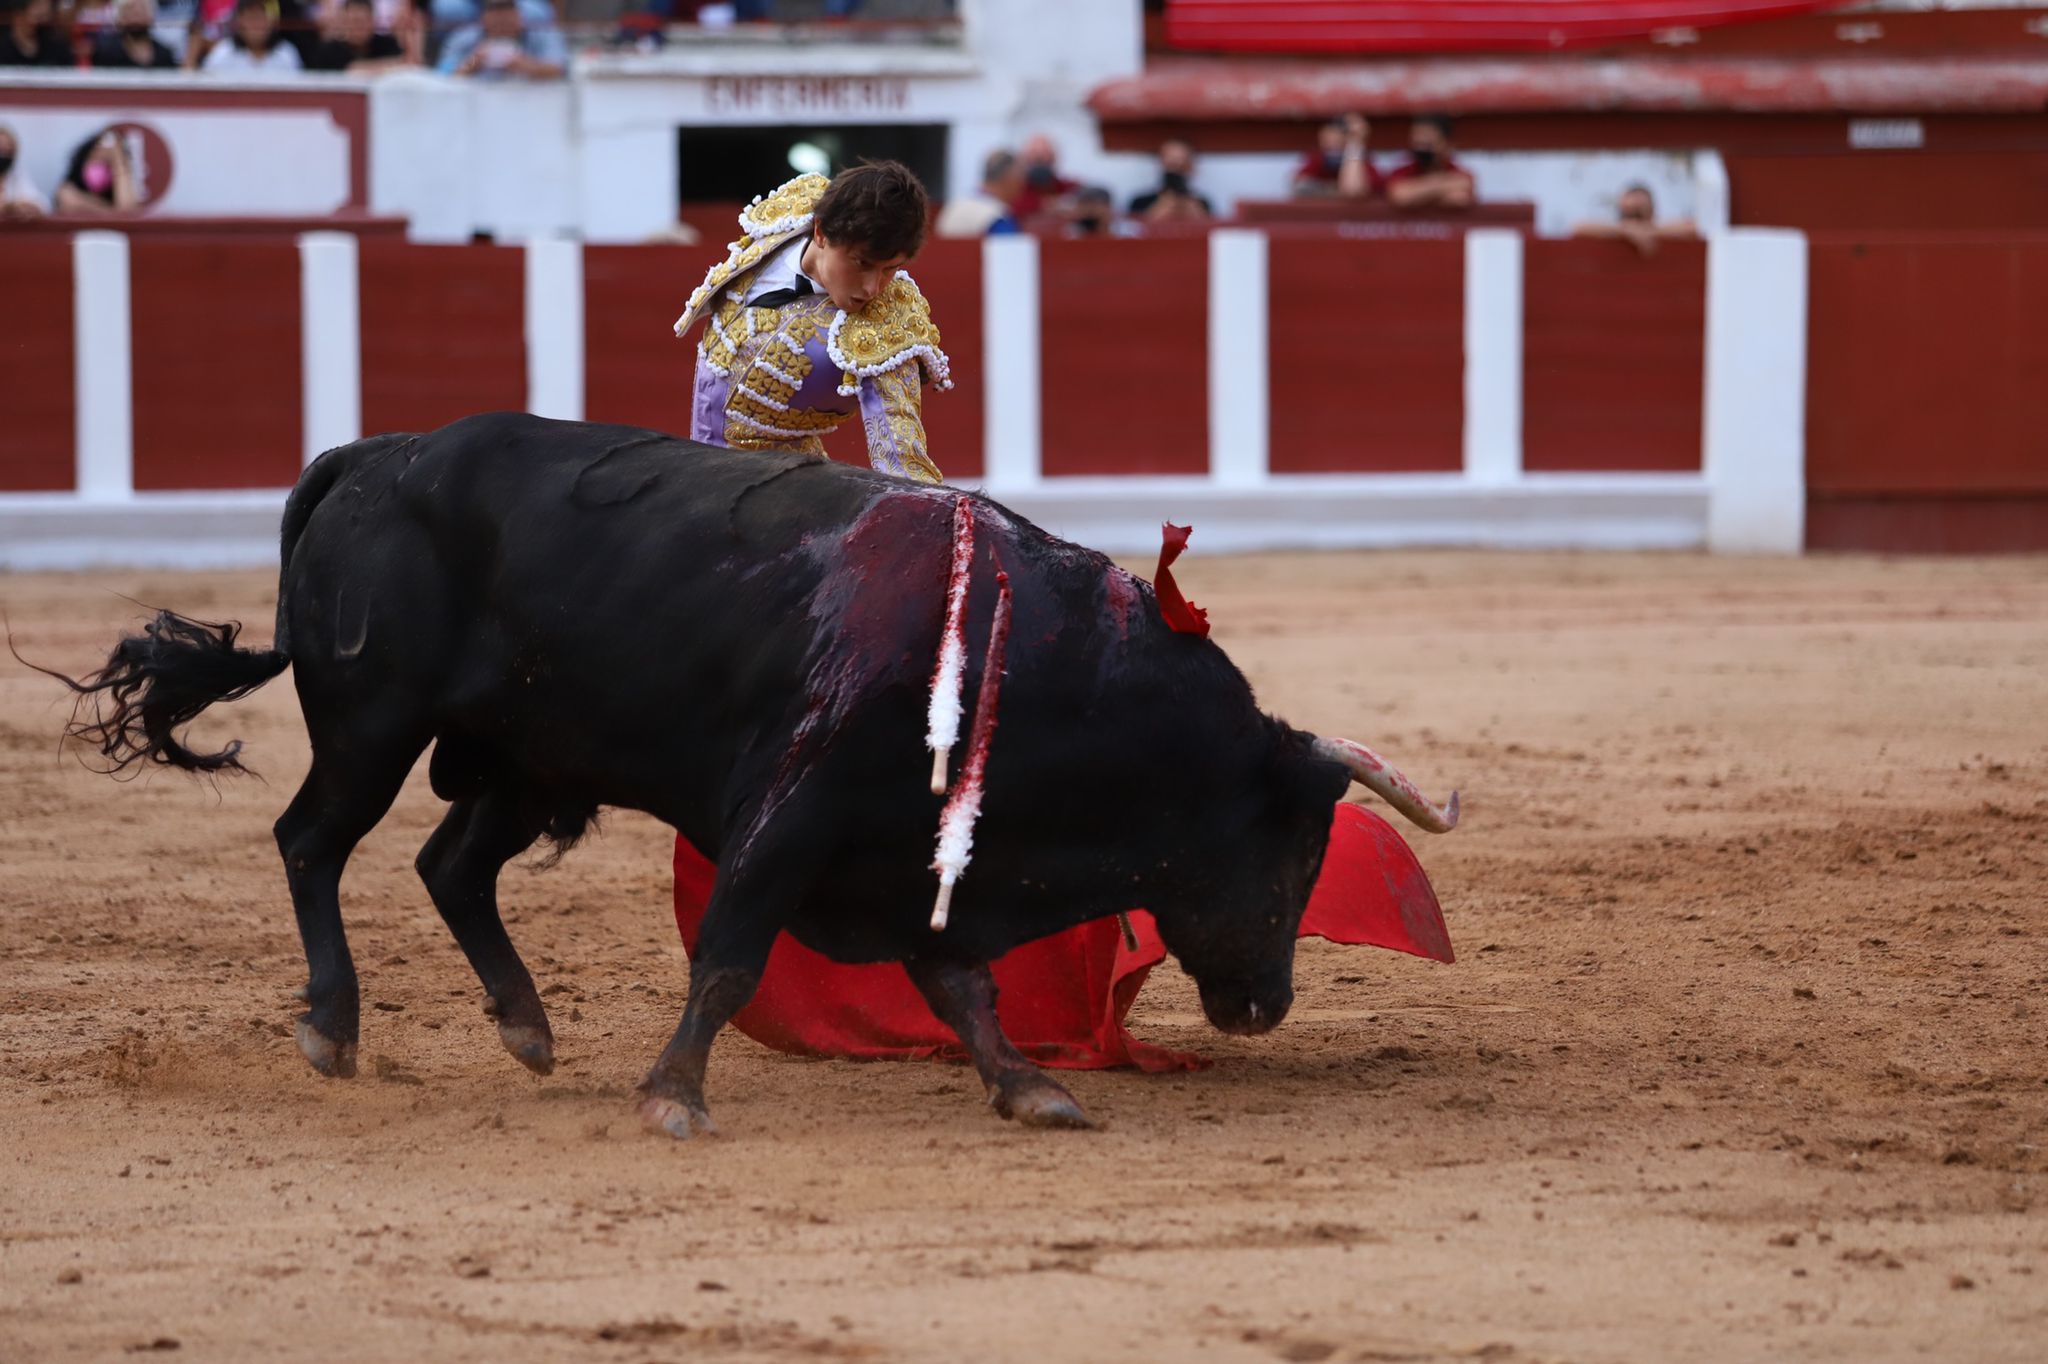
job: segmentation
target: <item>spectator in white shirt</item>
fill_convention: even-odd
[[[209,72],[243,75],[293,74],[301,70],[303,65],[298,49],[278,36],[276,20],[267,0],[238,0],[232,18],[228,40],[217,44],[206,56],[201,68]]]
[[[19,142],[12,128],[0,124],[0,219],[17,220],[39,217],[48,212],[49,204],[16,163],[19,151]]]

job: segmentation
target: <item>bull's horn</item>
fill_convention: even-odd
[[[1432,802],[1406,777],[1371,750],[1355,741],[1317,737],[1313,747],[1317,756],[1343,765],[1351,771],[1353,778],[1377,794],[1419,827],[1435,833],[1448,832],[1458,824],[1460,809],[1458,795],[1454,790],[1442,808]]]

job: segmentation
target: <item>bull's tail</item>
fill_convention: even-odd
[[[237,647],[240,624],[196,621],[164,610],[140,632],[120,640],[103,668],[81,680],[39,667],[72,689],[79,699],[66,735],[95,749],[107,760],[106,772],[118,773],[146,761],[194,772],[242,771],[239,740],[214,753],[194,752],[175,733],[211,705],[243,697],[283,671],[290,661],[286,652]]]
[[[240,622],[203,622],[161,609],[140,633],[121,639],[102,668],[81,680],[20,660],[66,684],[78,697],[66,735],[96,750],[106,761],[105,771],[113,775],[147,762],[194,772],[243,771],[240,740],[212,753],[196,752],[183,743],[176,732],[212,705],[241,698],[283,672],[291,660],[284,605],[296,550],[317,506],[341,480],[415,437],[401,435],[374,437],[329,451],[308,467],[289,496],[282,519],[279,606],[275,642],[269,650],[239,647]]]

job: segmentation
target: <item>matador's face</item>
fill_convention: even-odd
[[[898,270],[909,263],[909,255],[877,260],[864,245],[835,242],[814,228],[812,241],[804,254],[803,271],[825,290],[837,307],[849,313],[858,313],[885,288]]]

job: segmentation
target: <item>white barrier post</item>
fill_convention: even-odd
[[[1035,237],[1016,235],[985,238],[983,246],[984,356],[985,391],[984,484],[993,495],[1038,487],[1042,478],[1039,252]]]
[[[1465,234],[1463,463],[1465,475],[1475,483],[1496,486],[1517,483],[1523,472],[1522,425],[1523,375],[1523,240],[1520,232],[1482,228]]]
[[[86,502],[127,501],[133,496],[133,413],[129,243],[125,233],[87,230],[73,237],[74,301],[74,380],[77,495]]]
[[[1220,487],[1252,490],[1266,485],[1269,474],[1268,237],[1261,231],[1219,228],[1208,236],[1208,400],[1211,479]]]
[[[582,420],[585,413],[584,273],[582,248],[579,242],[554,238],[535,238],[525,245],[525,335],[528,372],[528,409],[537,415],[568,420]]]
[[[356,235],[342,232],[309,232],[299,237],[301,300],[303,462],[309,464],[327,450],[362,438],[359,264]]]
[[[1805,513],[1804,445],[1807,302],[1807,244],[1802,232],[1782,229],[1735,229],[1709,240],[1703,422],[1703,470],[1709,490],[1707,546],[1715,552],[1796,553],[1802,551]]]

